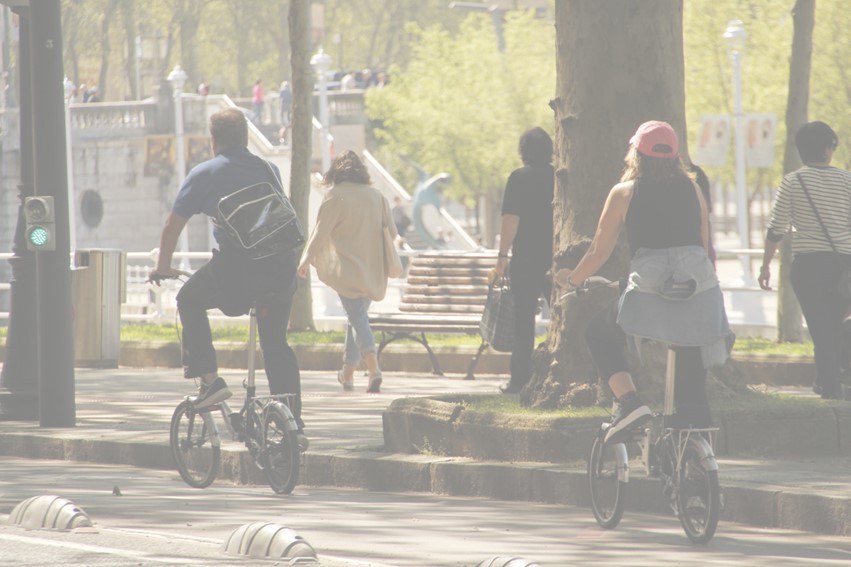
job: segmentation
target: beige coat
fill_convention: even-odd
[[[387,226],[391,235],[395,239],[397,234],[388,201],[379,191],[368,185],[345,182],[333,186],[326,195],[319,209],[316,222],[303,253],[301,263],[310,263],[316,268],[319,279],[342,296],[349,298],[367,298],[379,302],[385,297],[387,285],[387,270],[384,259],[383,236],[383,227]]]

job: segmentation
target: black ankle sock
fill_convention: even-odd
[[[638,396],[636,391],[632,391],[624,394],[622,397],[618,398],[618,402],[623,404],[628,403],[633,403],[641,401]]]

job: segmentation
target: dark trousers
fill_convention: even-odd
[[[816,375],[815,383],[822,388],[824,397],[840,397],[840,369],[847,355],[847,346],[843,339],[842,322],[848,310],[848,302],[839,294],[838,285],[842,266],[837,254],[829,252],[796,253],[791,266],[791,283],[801,308],[814,344]]]
[[[531,378],[533,370],[532,363],[532,357],[534,349],[535,329],[535,319],[539,300],[542,295],[549,304],[551,289],[551,283],[546,274],[546,269],[537,269],[512,263],[509,269],[511,289],[515,304],[514,336],[515,340],[510,360],[510,385],[520,387],[525,386]]]
[[[708,427],[711,423],[711,416],[705,387],[707,372],[703,365],[700,347],[676,347],[675,379],[674,390],[675,415],[668,425],[679,427]],[[586,338],[590,353],[600,376],[608,382],[609,377],[619,372],[629,372],[625,351],[627,346],[626,335],[616,321],[617,315],[617,299],[592,318],[586,332]]]
[[[230,316],[245,315],[256,300],[257,325],[266,374],[271,394],[295,394],[289,405],[300,430],[304,426],[301,416],[301,392],[299,367],[295,354],[287,341],[287,328],[296,286],[296,252],[260,260],[249,260],[232,253],[214,252],[213,259],[193,274],[177,295],[178,310],[182,326],[182,355],[185,378],[192,378],[218,371],[207,310],[217,308]]]

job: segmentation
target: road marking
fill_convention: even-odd
[[[31,537],[17,536],[9,534],[0,534],[0,540],[10,541],[27,544],[32,544],[35,540],[41,545],[87,552],[118,556],[133,559],[142,559],[148,561],[166,564],[181,565],[185,565],[188,558],[163,558],[155,557],[147,553],[121,550],[99,546],[59,541],[40,538],[35,536]]]

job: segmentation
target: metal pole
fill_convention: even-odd
[[[25,198],[34,194],[33,138],[32,125],[33,109],[30,87],[30,50],[29,41],[30,29],[29,18],[21,13],[17,63],[19,78],[15,83],[22,90],[17,98],[20,102],[20,170],[21,182],[18,186],[19,198],[17,225],[13,243],[13,256],[10,260],[12,271],[11,286],[10,315],[6,345],[6,354],[0,376],[0,419],[38,420],[38,353],[37,298],[34,253],[28,250],[25,239],[25,223],[22,207]]]
[[[63,72],[60,0],[43,0],[30,3],[31,25],[30,49],[32,70],[31,80],[33,108],[39,110],[33,114],[35,194],[54,196],[56,247],[54,251],[36,252],[36,277],[38,296],[39,419],[41,427],[71,427],[75,425],[75,387],[71,289],[69,224],[65,133],[56,131],[57,126],[64,128]]]
[[[731,55],[733,70],[734,109],[736,126],[735,131],[736,171],[737,221],[741,249],[746,249],[750,247],[749,229],[750,224],[746,182],[745,133],[744,115],[742,109],[742,102],[741,51],[733,51]],[[742,280],[745,285],[754,286],[755,282],[751,273],[749,256],[744,254],[739,256],[742,268]]]
[[[73,253],[76,249],[76,206],[73,173],[73,156],[71,126],[71,114],[70,105],[73,94],[73,84],[63,83],[65,94],[64,102],[66,149],[67,177],[69,212],[69,238],[71,254],[71,263],[75,262]],[[69,82],[66,76],[65,81]]]
[[[183,117],[182,94],[182,88],[173,88],[174,100],[175,131],[176,153],[176,162],[178,186],[178,191],[182,187],[186,174],[184,128]],[[185,254],[189,249],[188,235],[189,227],[188,224],[180,234],[179,245],[180,251],[185,255],[181,257],[180,264],[180,270],[189,271],[189,261]]]
[[[141,53],[142,47],[142,41],[141,36],[135,36],[135,58],[134,65],[136,88],[136,100],[141,100],[141,74],[140,67],[142,55]]]
[[[321,133],[322,169],[323,174],[330,169],[330,149],[328,141],[329,131],[328,92],[327,94],[327,79],[324,68],[320,68],[320,111]]]

